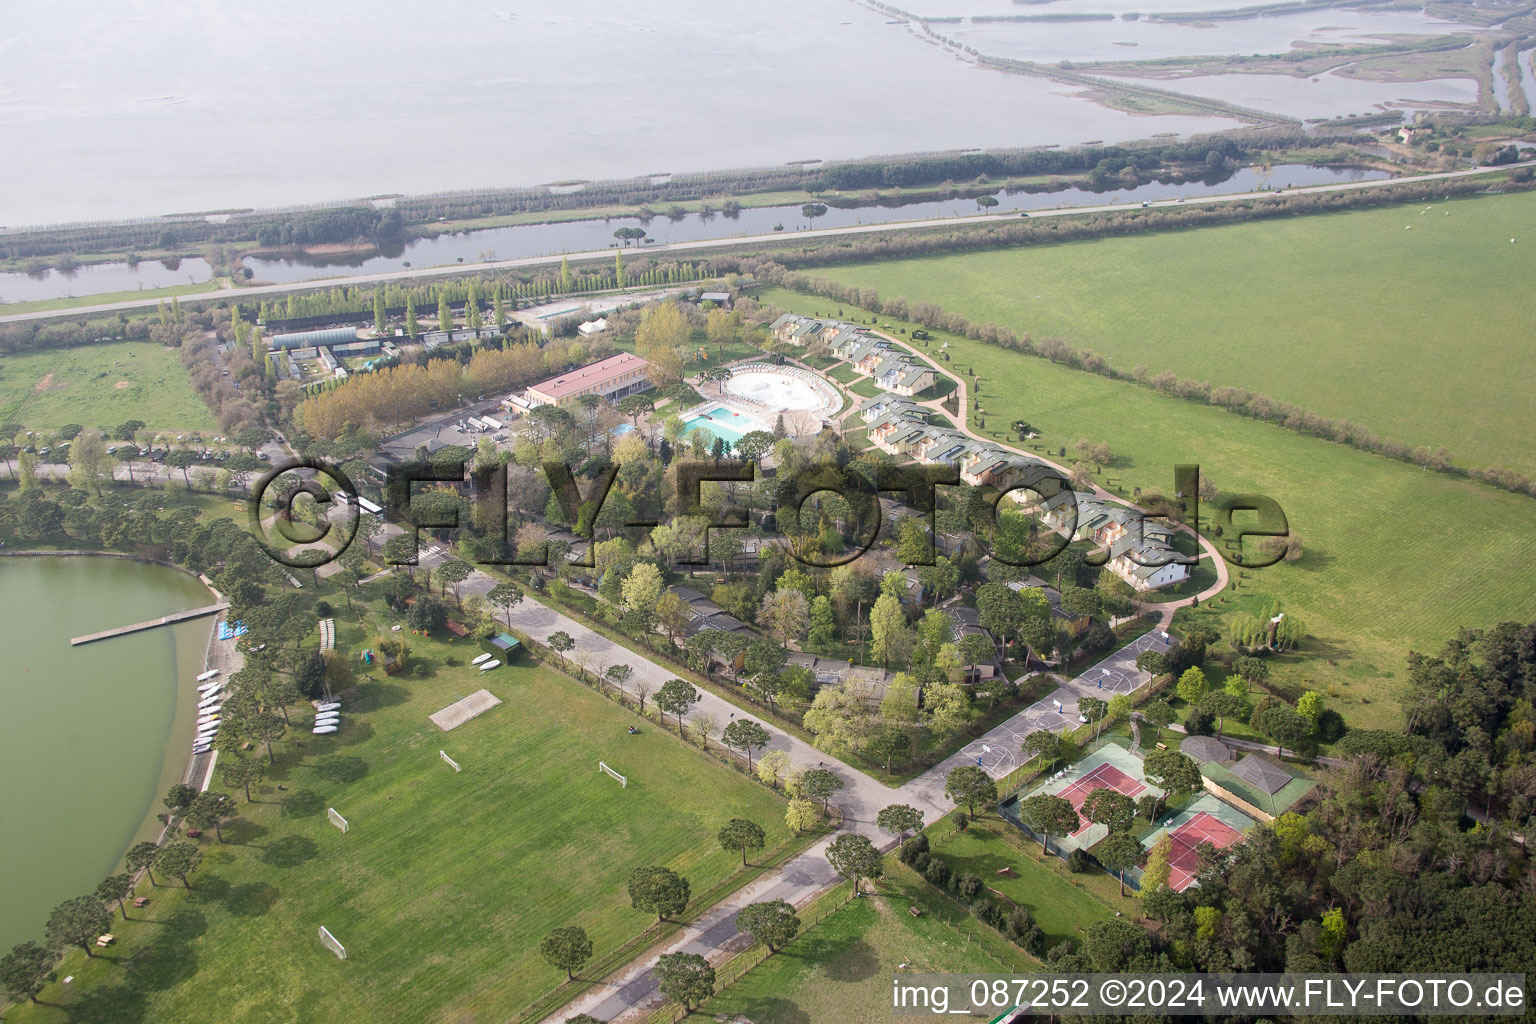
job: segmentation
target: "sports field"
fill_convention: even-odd
[[[1390,727],[1402,721],[1395,697],[1408,649],[1433,650],[1462,626],[1487,626],[1504,619],[1536,619],[1536,593],[1526,568],[1536,556],[1536,501],[1375,456],[1190,402],[936,331],[929,352],[947,340],[954,367],[975,367],[982,377],[987,436],[1003,439],[1006,424],[1024,417],[1043,435],[1033,443],[1053,452],[1082,438],[1108,443],[1116,458],[1100,479],[1127,493],[1135,486],[1172,492],[1175,463],[1197,463],[1223,493],[1266,493],[1279,502],[1307,552],[1300,561],[1248,572],[1231,599],[1268,594],[1282,598],[1287,609],[1303,619],[1310,634],[1300,654],[1275,658],[1272,668],[1278,681],[1329,692],[1331,702],[1353,726]],[[826,300],[773,289],[762,297],[790,311],[812,313],[836,308]],[[1219,618],[1226,607],[1210,603],[1198,613]]]
[[[725,992],[706,1002],[689,1020],[701,1022],[744,1018],[756,1024],[887,1024],[894,1019],[891,1010],[891,978],[904,963],[908,972],[1007,972],[1036,970],[1034,962],[1000,935],[973,919],[969,912],[906,869],[895,866],[878,893],[853,900],[748,973]],[[906,911],[911,905],[924,911],[916,918]]]
[[[6,1018],[20,1022],[193,1022],[507,1021],[564,978],[540,959],[535,948],[551,928],[572,924],[586,927],[599,957],[645,929],[655,918],[630,908],[624,882],[637,865],[665,864],[689,878],[695,896],[733,876],[740,856],[719,849],[714,834],[733,815],[751,819],[767,830],[770,849],[786,839],[782,800],[651,725],[627,736],[634,717],[591,691],[545,668],[505,668],[480,676],[472,668],[443,666],[444,645],[412,638],[412,645],[439,665],[435,676],[365,683],[362,699],[347,702],[344,729],[333,738],[290,733],[253,806],[240,803],[240,819],[225,827],[226,846],[203,840],[204,862],[189,893],[163,879],[136,923],[118,928],[119,944],[92,962],[73,954],[61,971],[77,978],[69,988],[51,984],[41,997],[52,1005],[16,1007]],[[426,716],[483,685],[505,702],[447,734],[430,725]],[[341,963],[316,941],[322,923],[348,947],[349,959]],[[628,774],[627,790],[596,769],[599,757]],[[352,826],[345,835],[327,823],[326,807],[341,810]],[[443,748],[463,766],[457,774],[439,759]],[[460,641],[456,655],[463,663],[476,652]]]
[[[0,423],[19,423],[32,430],[51,430],[73,422],[88,428],[113,428],[130,419],[142,420],[152,430],[212,431],[217,426],[211,413],[193,390],[176,351],[147,342],[122,342],[0,356]]]
[[[990,321],[1039,339],[1053,337],[1108,357],[1116,370],[1170,371],[1183,378],[1249,388],[1330,418],[1346,418],[1413,445],[1445,445],[1461,465],[1486,466],[1496,463],[1536,476],[1536,450],[1528,442],[1536,380],[1529,344],[1536,321],[1529,293],[1536,270],[1536,194],[1525,193],[1097,240],[819,269],[817,274],[914,302],[933,302],[978,324]]]

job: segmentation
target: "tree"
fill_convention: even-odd
[[[521,587],[515,584],[503,582],[494,586],[486,593],[486,598],[493,606],[502,608],[508,628],[511,628],[510,615],[511,609],[522,601],[525,595]]]
[[[739,911],[736,920],[737,929],[752,936],[755,940],[764,944],[773,953],[785,946],[798,934],[800,922],[791,905],[782,899],[750,904]]]
[[[549,965],[566,972],[568,980],[574,980],[574,973],[590,960],[593,952],[593,944],[583,928],[574,926],[555,928],[541,942],[539,948],[540,954]]]
[[[79,896],[63,902],[53,910],[45,928],[45,941],[55,948],[69,945],[78,946],[90,957],[97,938],[108,932],[111,926],[110,913],[95,896]]]
[[[264,776],[265,768],[258,759],[250,759],[228,751],[220,760],[219,769],[222,780],[227,786],[243,788],[248,804],[251,800],[250,786],[254,783],[259,783]]]
[[[1288,747],[1294,750],[1309,739],[1313,730],[1313,722],[1283,702],[1275,702],[1256,711],[1250,724],[1275,743],[1281,756]]]
[[[0,958],[0,986],[14,999],[26,998],[35,1003],[57,958],[54,952],[32,941],[25,941],[15,946],[4,958]]]
[[[166,873],[177,876],[183,881],[184,887],[190,890],[189,876],[201,862],[202,852],[194,844],[183,841],[176,841],[159,848],[152,863]]]
[[[897,836],[900,842],[905,842],[908,835],[921,831],[923,824],[923,816],[921,811],[909,805],[895,804],[881,809],[877,815],[877,826],[886,833]]]
[[[1303,693],[1296,703],[1296,711],[1305,718],[1315,727],[1320,717],[1326,709],[1323,696],[1319,691],[1310,690]]]
[[[1155,750],[1149,752],[1144,761],[1143,770],[1146,778],[1168,793],[1190,793],[1200,790],[1203,784],[1199,767],[1193,759],[1176,750]]]
[[[103,477],[111,478],[110,462],[102,435],[96,431],[84,431],[72,442],[69,453],[70,479],[72,485],[82,490],[94,491],[99,499],[101,495],[101,484]]]
[[[809,799],[822,801],[824,814],[829,810],[830,797],[843,788],[845,784],[836,774],[826,768],[816,768],[804,772],[800,778],[801,793]]]
[[[710,997],[714,993],[715,971],[705,958],[697,953],[680,953],[661,954],[653,971],[661,993],[677,1002],[690,1014],[694,1007]]]
[[[1126,869],[1135,866],[1141,854],[1141,844],[1130,831],[1111,831],[1106,838],[1094,847],[1094,854],[1106,869],[1116,873],[1120,883],[1120,896],[1125,897],[1124,874]],[[1096,792],[1108,792],[1103,789]]]
[[[1154,725],[1154,743],[1160,735],[1160,730],[1176,720],[1177,714],[1173,707],[1164,700],[1159,699],[1147,705],[1143,710],[1143,717]]]
[[[1090,792],[1084,801],[1080,813],[1091,822],[1104,825],[1111,833],[1129,830],[1134,823],[1136,811],[1135,803],[1130,797],[1115,790],[1101,787]]]
[[[186,820],[190,826],[200,829],[211,827],[215,830],[218,843],[222,843],[221,823],[232,813],[232,802],[227,794],[209,790],[199,794],[188,808]]]
[[[860,878],[879,878],[883,872],[882,858],[868,838],[858,833],[842,833],[827,847],[826,856],[829,863],[842,877],[854,880],[854,896],[860,895]]]
[[[819,820],[820,815],[815,805],[811,800],[797,797],[790,800],[786,812],[786,825],[794,830],[797,834],[814,827]]]
[[[169,788],[162,802],[170,812],[170,817],[174,818],[184,814],[197,795],[197,789],[183,783],[176,783]]]
[[[945,796],[959,804],[964,804],[967,808],[969,815],[974,818],[977,804],[990,804],[998,798],[995,782],[988,773],[978,766],[964,765],[953,768],[948,774],[945,783]]]
[[[640,562],[635,565],[623,582],[621,588],[623,606],[627,609],[654,609],[662,591],[662,578],[660,570],[654,563]]]
[[[756,620],[786,649],[789,642],[804,635],[808,626],[810,605],[804,593],[797,589],[788,589],[781,587],[764,597]]]
[[[717,837],[720,844],[725,850],[740,851],[743,866],[747,865],[746,855],[748,850],[762,849],[767,841],[764,830],[754,822],[740,818],[733,818],[721,827]]]
[[[735,719],[726,726],[722,737],[727,746],[742,750],[746,756],[748,773],[752,772],[752,751],[756,748],[766,746],[770,739],[770,735],[762,725],[750,719]]]
[[[132,876],[125,872],[108,876],[97,887],[94,894],[96,898],[104,903],[117,902],[124,921],[128,919],[124,900],[133,890]]]
[[[1170,857],[1171,853],[1171,839],[1166,833],[1160,837],[1149,851],[1147,863],[1141,880],[1140,895],[1144,898],[1161,888],[1167,886],[1171,875]]]
[[[142,869],[146,871],[152,885],[156,884],[152,872],[152,865],[159,848],[155,842],[145,841],[137,844],[129,849],[125,855],[125,864],[131,872],[136,872]]]
[[[1046,772],[1051,771],[1063,755],[1065,741],[1061,736],[1046,729],[1042,729],[1027,735],[1021,745],[1021,749],[1027,760],[1034,757],[1039,757],[1042,763],[1047,765]]]
[[[457,607],[463,608],[459,598],[458,585],[464,582],[473,571],[472,567],[466,562],[459,559],[448,559],[439,565],[435,571],[435,575],[440,582],[447,584],[452,587]]]
[[[870,621],[872,652],[881,659],[882,667],[887,667],[892,653],[901,648],[907,631],[905,615],[895,594],[883,593],[876,600],[870,612]]]
[[[776,788],[789,769],[791,764],[790,757],[786,752],[778,750],[765,751],[758,761],[755,772],[759,780]]]
[[[1197,666],[1192,666],[1184,671],[1180,677],[1177,686],[1177,694],[1187,705],[1196,706],[1209,690],[1209,683],[1202,670]]]
[[[1092,697],[1080,697],[1078,701],[1078,709],[1080,714],[1094,724],[1094,739],[1098,737],[1098,732],[1108,708],[1108,702],[1100,698]]]
[[[547,640],[548,646],[557,653],[561,660],[562,670],[565,666],[565,655],[575,647],[575,642],[569,634],[563,631],[556,631],[549,636]]]
[[[663,712],[672,714],[677,718],[679,735],[683,735],[682,719],[703,697],[687,680],[676,678],[666,681],[655,695],[654,702]]]
[[[688,881],[665,867],[657,866],[648,866],[635,869],[629,878],[628,889],[634,909],[656,913],[659,921],[664,921],[668,915],[682,912],[688,903],[690,889]]]
[[[890,725],[879,727],[870,738],[868,749],[871,754],[884,760],[887,772],[891,772],[893,759],[907,755],[910,751],[912,745],[911,736],[903,729]]]
[[[1048,852],[1048,839],[1050,834],[1069,834],[1076,831],[1080,825],[1079,815],[1068,800],[1052,794],[1041,793],[1021,801],[1019,808],[1020,821],[1042,836],[1042,850]]]
[[[1199,707],[1208,714],[1218,718],[1217,739],[1221,738],[1225,719],[1228,715],[1241,716],[1247,708],[1247,702],[1240,696],[1236,696],[1224,689],[1208,693],[1199,701]],[[1229,679],[1240,677],[1229,677]]]

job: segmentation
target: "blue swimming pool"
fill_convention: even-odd
[[[706,408],[684,419],[685,436],[696,428],[702,428],[713,436],[728,442],[734,446],[744,435],[753,431],[771,429],[751,416],[718,404]]]

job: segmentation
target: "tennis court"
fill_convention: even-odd
[[[1089,794],[1098,789],[1112,789],[1135,800],[1146,795],[1163,796],[1162,790],[1146,782],[1140,758],[1115,741],[1108,741],[1075,764],[1068,766],[1048,777],[1026,794],[1022,793],[1008,799],[999,808],[1004,817],[1038,840],[1039,836],[1020,821],[1019,808],[1024,799],[1043,793],[1059,796],[1067,800],[1080,814],[1079,827],[1069,835],[1051,834],[1050,844],[1059,855],[1064,857],[1075,849],[1089,849],[1109,834],[1106,825],[1090,823],[1081,817],[1081,809]]]
[[[1209,842],[1217,849],[1226,849],[1242,841],[1245,832],[1254,825],[1254,819],[1208,794],[1203,794],[1183,810],[1163,823],[1163,827],[1149,834],[1143,841],[1144,848],[1150,850],[1164,834],[1169,837],[1170,845],[1168,886],[1181,893],[1193,882],[1198,863],[1198,850],[1201,844]],[[1139,885],[1140,871],[1135,874]]]
[[[1093,825],[1082,814],[1082,807],[1091,793],[1099,789],[1111,789],[1134,799],[1149,791],[1147,786],[1112,764],[1104,762],[1057,793],[1061,797],[1069,801],[1080,817],[1080,827],[1071,834],[1075,837],[1080,835]]]

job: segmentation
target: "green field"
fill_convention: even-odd
[[[1081,942],[1088,926],[1096,921],[1110,918],[1115,910],[1135,917],[1139,905],[1134,897],[1120,897],[1116,880],[1098,869],[1075,875],[1069,872],[1064,861],[1053,854],[1042,854],[1038,845],[995,814],[977,820],[965,833],[956,833],[947,821],[929,830],[932,852],[945,860],[954,871],[975,873],[989,886],[1030,910],[1047,937],[1047,948],[1065,940]],[[1009,867],[1017,877],[999,876],[998,870]]]
[[[902,963],[914,972],[1011,972],[1037,969],[1027,956],[914,874],[888,861],[888,877],[879,892],[850,902],[744,976],[728,990],[710,1000],[687,1020],[698,1021],[749,1019],[754,1024],[887,1024],[894,1019],[891,1010],[891,979]],[[915,905],[924,912],[915,918],[906,909]]]
[[[1504,619],[1536,619],[1536,594],[1527,567],[1536,555],[1536,501],[1368,454],[1222,411],[935,331],[929,352],[948,340],[954,366],[976,367],[984,382],[985,433],[1004,440],[1001,428],[1019,417],[1027,419],[1043,436],[1033,443],[1053,452],[1082,438],[1109,443],[1116,460],[1100,479],[1128,494],[1133,486],[1172,492],[1175,463],[1197,463],[1223,493],[1265,493],[1278,501],[1305,545],[1304,558],[1239,576],[1237,596],[1265,593],[1280,597],[1311,633],[1301,652],[1274,659],[1275,679],[1334,693],[1333,703],[1353,725],[1385,727],[1401,723],[1392,680],[1402,672],[1408,649],[1434,650],[1460,626],[1486,626]],[[762,298],[796,312],[813,313],[834,307],[829,301],[773,289]],[[1220,603],[1200,611],[1220,614]]]
[[[71,953],[59,972],[76,976],[71,986],[50,985],[41,996],[48,1005],[15,1007],[6,1018],[17,1022],[340,1021],[507,1021],[564,978],[540,960],[536,944],[554,926],[585,926],[600,957],[643,931],[654,918],[629,907],[624,883],[633,867],[662,863],[686,875],[696,897],[736,876],[740,856],[719,849],[714,833],[732,815],[754,819],[768,831],[770,849],[787,840],[782,800],[651,725],[627,736],[633,716],[586,688],[544,667],[504,669],[485,676],[443,663],[450,646],[412,637],[412,645],[438,668],[431,678],[366,683],[336,738],[290,734],[253,805],[240,804],[240,818],[225,827],[226,845],[203,839],[204,861],[189,893],[162,878],[139,922],[118,926],[119,944],[91,962]],[[425,716],[484,685],[506,702],[446,735]],[[319,945],[315,932],[323,923],[349,948],[342,963]],[[629,775],[627,790],[596,770],[601,757]],[[347,815],[352,829],[344,835],[327,822],[327,806]],[[444,748],[463,765],[458,775],[439,759]],[[461,641],[455,654],[462,665],[475,651]]]
[[[1536,448],[1528,443],[1535,414],[1536,362],[1529,354],[1536,313],[1529,296],[1536,267],[1536,193],[1522,193],[1416,206],[1315,215],[1127,237],[826,268],[817,274],[876,290],[883,297],[933,302],[978,324],[990,321],[1038,339],[1056,337],[1109,358],[1116,370],[1171,371],[1181,377],[1249,388],[1330,418],[1345,418],[1412,445],[1445,445],[1462,466],[1502,465],[1536,476]]]
[[[0,356],[0,423],[18,422],[33,430],[51,430],[73,422],[88,428],[112,428],[132,418],[144,421],[151,429],[201,431],[216,430],[215,419],[193,389],[176,351],[145,341],[104,344]]]

